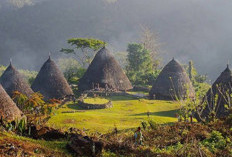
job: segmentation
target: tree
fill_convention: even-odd
[[[58,65],[63,73],[64,73],[64,75],[68,82],[70,83],[70,82],[74,76],[75,77],[76,77],[78,70],[81,68],[80,65],[77,60],[76,60],[72,58],[60,58],[58,62]]]
[[[200,83],[205,83],[207,79],[207,76],[206,75],[202,75],[198,74],[198,73],[195,67],[194,68],[194,64],[193,61],[189,61],[189,65],[187,66],[186,67],[186,71],[188,71],[188,76],[189,74],[190,80],[191,80],[193,84]]]
[[[152,61],[150,57],[150,51],[146,50],[142,44],[133,43],[128,45],[128,50],[127,48],[128,53],[127,60],[128,60],[128,64],[126,68],[126,71],[128,76],[132,83],[139,85],[151,85],[152,81],[150,80],[153,80],[156,74],[157,73],[153,72]]]
[[[160,45],[161,45],[158,40],[158,36],[147,27],[145,26],[141,26],[141,31],[142,29],[141,33],[140,42],[143,44],[144,48],[150,51],[150,55],[152,59],[153,67],[154,69],[158,69],[159,66],[161,61],[160,53],[161,53],[160,49]]]
[[[90,64],[92,57],[94,53],[92,52],[95,52],[106,45],[106,43],[100,40],[91,38],[74,38],[70,39],[66,42],[72,46],[72,48],[62,48],[60,51],[66,54],[75,54],[78,58],[80,62],[81,62],[83,67],[85,68],[87,64]]]
[[[49,102],[46,102],[42,99],[44,99],[43,95],[39,93],[34,93],[29,97],[17,91],[15,91],[12,98],[16,103],[17,105],[24,114],[25,116],[26,114],[28,123],[37,124],[43,122],[43,120],[49,118],[52,113],[52,110],[56,108],[58,104],[62,103],[58,100],[54,99],[49,100]]]
[[[206,81],[207,81],[207,76],[205,75],[198,74],[198,73],[195,67],[194,68],[194,64],[193,61],[189,61],[189,64],[184,66],[186,70],[187,72],[188,70],[188,74],[193,85],[195,89],[196,95],[200,98],[198,99],[202,99],[202,98],[208,90],[209,90],[210,86]]]

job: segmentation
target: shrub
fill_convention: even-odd
[[[222,135],[220,132],[216,131],[212,131],[212,133],[211,133],[209,138],[205,139],[202,143],[205,147],[210,148],[208,149],[212,152],[215,152],[217,148],[218,149],[224,149],[226,146],[226,140]]]
[[[151,120],[148,121],[148,122],[151,128],[151,129],[156,130],[158,128],[158,124],[155,122]]]
[[[141,124],[144,130],[146,130],[147,126],[147,124],[144,120],[142,123],[141,121]]]

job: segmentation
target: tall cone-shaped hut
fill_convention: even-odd
[[[163,69],[158,77],[154,83],[152,88],[149,94],[151,98],[156,99],[165,100],[169,100],[184,99],[188,97],[190,98],[194,98],[195,97],[195,93],[191,82],[187,74],[182,66],[173,58]]]
[[[204,98],[202,103],[203,109],[202,113],[197,113],[201,115],[197,115],[196,117],[199,121],[206,120],[211,116],[216,116],[217,118],[221,118],[226,116],[230,113],[225,105],[232,105],[231,95],[232,93],[232,73],[228,65],[227,67],[221,74],[213,84],[211,88],[209,90]],[[215,115],[209,115],[213,113],[212,111],[216,112],[213,114]]]
[[[22,113],[11,98],[10,97],[5,91],[1,85],[0,86],[0,117],[3,117],[4,120],[11,121],[18,119],[21,119],[22,117]]]
[[[10,64],[6,70],[5,70],[0,79],[0,82],[5,90],[8,94],[8,95],[12,97],[14,92],[14,91],[18,91],[23,94],[24,94],[29,97],[33,92],[29,85],[21,74],[16,70],[14,66],[10,63]]]
[[[88,90],[95,88],[97,86],[101,88],[108,88],[114,90],[122,91],[132,89],[132,86],[129,80],[117,61],[115,59],[109,50],[104,47],[99,51],[98,51],[89,67],[83,77],[80,79],[78,87],[81,91]]]
[[[40,92],[47,100],[50,99],[54,99],[52,98],[59,99],[64,98],[64,97],[73,95],[73,92],[71,88],[65,78],[63,74],[59,69],[53,60],[49,57],[49,58],[44,64],[40,70],[35,80],[32,85],[32,89],[36,92]]]

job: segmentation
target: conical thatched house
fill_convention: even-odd
[[[94,88],[97,86],[100,88],[105,88],[114,90],[118,90],[120,91],[132,89],[132,86],[129,80],[117,61],[115,59],[109,50],[104,47],[99,51],[98,51],[89,67],[84,75],[80,80],[78,88],[83,91],[85,90],[89,90]]]
[[[35,80],[32,85],[32,89],[36,92],[40,92],[45,98],[46,99],[54,99],[52,98],[60,99],[66,97],[64,96],[68,96],[73,95],[73,92],[71,88],[65,78],[63,74],[59,69],[53,60],[49,57],[49,58],[44,64],[38,74]]]
[[[150,92],[150,97],[154,99],[167,100],[186,99],[184,98],[190,97],[188,98],[193,98],[195,97],[195,93],[190,80],[187,74],[182,66],[173,58],[163,69],[158,77],[154,83],[152,88]]]
[[[209,117],[210,116],[215,116],[218,118],[224,117],[228,115],[229,113],[228,109],[226,109],[225,105],[228,105],[232,103],[231,97],[232,91],[232,73],[228,65],[227,67],[221,74],[213,84],[211,88],[207,93],[203,100],[202,104],[204,107],[203,106],[203,111],[200,116],[201,118],[200,120],[197,114],[196,118],[200,121],[203,119],[203,120],[207,120]],[[214,115],[209,115],[212,114],[212,111],[216,111]]]
[[[22,113],[10,97],[5,91],[1,85],[0,86],[0,117],[3,117],[4,120],[11,121],[18,119],[20,119],[22,117]]]
[[[5,90],[8,94],[8,95],[12,97],[14,91],[18,91],[23,94],[27,95],[29,97],[33,92],[29,85],[20,73],[13,67],[11,63],[10,64],[3,74],[2,75],[0,79],[0,82]]]

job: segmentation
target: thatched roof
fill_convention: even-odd
[[[49,57],[49,58],[44,64],[40,70],[35,80],[32,85],[32,89],[36,92],[40,92],[45,98],[46,99],[50,99],[54,98],[58,99],[63,98],[66,96],[73,95],[73,92],[71,88],[65,78],[63,74],[59,69],[53,60]]]
[[[228,115],[229,113],[225,106],[225,105],[229,105],[229,100],[231,104],[232,102],[230,97],[232,93],[232,73],[228,65],[227,67],[221,74],[213,84],[211,88],[207,93],[203,100],[202,105],[204,105],[204,109],[202,113],[201,114],[201,118],[206,119],[208,119],[208,117],[212,110],[215,108],[216,114],[215,116],[218,118],[224,117]]]
[[[10,63],[10,64],[6,70],[5,70],[0,79],[0,82],[5,90],[8,94],[8,95],[12,97],[14,91],[18,91],[23,94],[24,94],[29,97],[33,92],[29,85],[23,76],[16,70],[14,66]]]
[[[15,119],[20,119],[22,117],[22,113],[10,97],[5,91],[1,85],[0,86],[0,117],[3,117],[5,120],[10,121],[17,120]]]
[[[99,85],[100,88],[107,88],[115,90],[125,90],[132,89],[132,86],[129,80],[117,61],[116,61],[114,57],[109,50],[104,47],[99,51],[98,51],[89,67],[84,75],[80,80],[78,88],[83,91],[93,89],[95,85]]]
[[[180,99],[184,99],[188,97],[193,98],[194,98],[195,94],[192,84],[187,74],[182,66],[174,59],[173,59],[165,66],[158,77],[154,83],[152,88],[150,92],[150,97],[155,99],[168,100],[176,100],[176,98]]]

